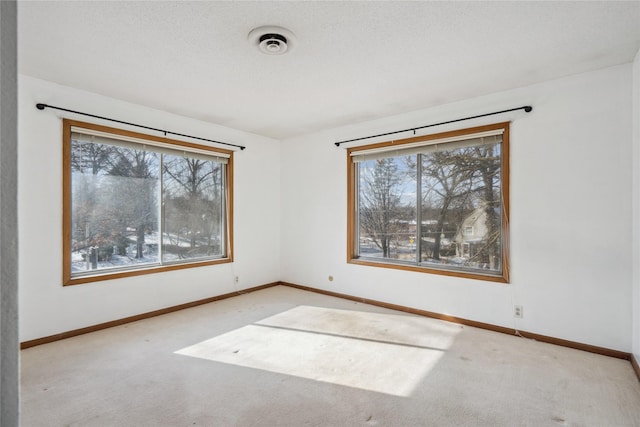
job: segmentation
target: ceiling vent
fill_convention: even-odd
[[[291,50],[295,44],[295,37],[293,33],[285,28],[274,26],[264,26],[253,29],[249,34],[248,38],[251,44],[257,46],[262,53],[269,55],[281,55]]]

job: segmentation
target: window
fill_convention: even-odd
[[[63,250],[63,284],[68,285],[168,270],[228,262],[232,261],[232,151],[225,150],[64,119],[63,124],[64,173]]]
[[[348,149],[348,262],[358,264],[416,271],[508,283],[508,188],[509,129],[508,122],[462,130],[352,148]]]

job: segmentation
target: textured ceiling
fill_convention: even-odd
[[[536,83],[541,81],[632,61],[640,46],[640,2],[310,2],[58,2],[19,2],[19,69],[20,73],[146,106],[274,138],[282,138],[391,115]],[[266,56],[248,43],[248,31],[261,25],[277,25],[290,29],[298,39],[291,51],[284,56]]]

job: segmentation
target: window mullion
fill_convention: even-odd
[[[416,236],[415,240],[416,244],[416,264],[420,264],[421,260],[422,232],[422,154],[418,153],[416,157]]]
[[[160,152],[159,159],[159,169],[158,174],[159,178],[158,217],[158,228],[159,232],[158,247],[158,258],[160,265],[164,264],[163,256],[165,223],[164,218],[165,205],[163,195],[164,191],[164,181],[163,177],[164,163],[164,155]]]
[[[228,170],[227,165],[220,165],[221,170],[220,177],[222,183],[221,202],[221,212],[220,237],[221,253],[225,254],[229,257],[228,244],[231,231],[228,223],[229,211],[231,207],[229,204],[229,189],[227,184]]]
[[[350,248],[350,251],[353,251],[356,257],[360,257],[360,231],[361,233],[360,224],[360,209],[361,205],[360,188],[360,166],[359,162],[354,164],[355,169],[354,184],[354,196],[356,200],[354,204],[354,210],[355,208],[354,217],[354,233],[356,237],[353,242],[353,248]]]

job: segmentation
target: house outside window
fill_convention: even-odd
[[[68,285],[168,270],[228,262],[232,261],[231,216],[231,189],[232,151],[225,150],[70,120],[63,120],[64,171],[63,284]]]
[[[508,215],[509,127],[507,122],[491,125],[385,143],[381,143],[348,149],[349,166],[348,199],[348,263],[400,269],[508,283]]]

